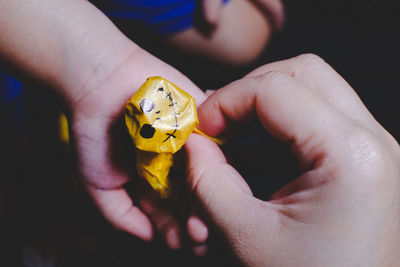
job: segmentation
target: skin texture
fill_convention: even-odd
[[[277,30],[282,29],[284,18],[283,6],[280,0],[259,0],[255,1],[233,0],[223,6],[221,0],[202,0],[205,20],[212,26],[207,33],[202,32],[197,28],[191,28],[182,32],[173,35],[167,38],[168,42],[185,51],[207,57],[221,62],[230,65],[238,66],[247,64],[256,59],[263,50],[268,42],[274,29]]]
[[[201,136],[192,135],[186,147],[189,168],[187,182],[196,200],[200,202],[209,221],[220,229],[240,261],[247,266],[400,266],[400,148],[394,138],[379,125],[365,107],[351,87],[327,64],[316,55],[303,55],[295,58],[262,66],[242,79],[228,85],[212,94],[199,108],[200,127],[208,134],[216,136],[227,129],[231,121],[240,122],[256,115],[267,131],[276,138],[291,145],[291,149],[303,171],[301,175],[275,193],[268,202],[254,198],[248,186],[238,172],[226,162],[225,157],[216,145]]]
[[[199,105],[205,98],[204,94],[187,78],[175,69],[144,51],[127,38],[97,9],[87,1],[79,0],[24,0],[20,1],[0,0],[0,57],[10,68],[50,85],[63,96],[69,107],[72,136],[77,166],[82,184],[106,219],[115,227],[145,240],[152,240],[155,231],[160,232],[170,248],[177,249],[182,246],[182,237],[186,231],[179,226],[180,217],[176,216],[169,202],[162,201],[151,193],[138,197],[134,206],[131,198],[123,185],[132,178],[131,166],[136,164],[132,153],[127,155],[120,154],[116,160],[112,154],[122,146],[122,150],[132,146],[131,142],[121,143],[121,130],[115,134],[115,125],[123,125],[122,118],[125,103],[148,77],[159,75],[174,82],[192,95]],[[202,245],[207,238],[208,232],[204,231],[205,223],[198,223],[189,228],[189,236],[196,236],[195,247]],[[190,214],[186,214],[183,218],[190,218]]]
[[[168,203],[161,201],[151,193],[138,198],[134,206],[131,198],[123,186],[133,176],[128,166],[136,160],[129,154],[124,162],[122,155],[116,160],[112,156],[119,146],[130,146],[129,141],[121,145],[114,129],[120,120],[125,102],[148,77],[158,75],[174,82],[193,96],[199,105],[205,98],[204,94],[186,77],[171,67],[146,52],[127,38],[98,10],[87,1],[79,0],[43,0],[23,1],[0,0],[0,58],[6,67],[19,78],[23,79],[28,76],[51,86],[63,96],[69,107],[69,118],[72,129],[71,136],[76,154],[76,160],[82,184],[106,219],[117,228],[147,240],[152,239],[155,229],[162,235],[170,247],[176,249],[181,247],[182,235],[187,231],[179,226],[178,219]],[[229,43],[234,44],[231,28],[225,26],[237,16],[241,4],[247,17],[252,18],[251,23],[260,25],[259,31],[252,32],[226,54],[222,60],[227,60],[239,50],[245,49],[251,52],[260,50],[269,37],[269,22],[262,13],[249,2],[234,1],[226,7],[221,21],[213,23],[219,25],[212,39],[219,42],[203,42],[210,47],[204,51],[214,57],[220,51],[225,37],[231,38]],[[192,215],[186,214],[183,218],[188,218],[187,233],[194,241],[195,250],[203,254],[206,250],[204,242],[209,234],[201,220],[190,220]],[[248,60],[249,54],[242,58],[233,58],[232,61],[240,64]],[[259,40],[254,42],[257,47],[246,47],[247,39]],[[247,32],[252,25],[245,22],[243,32]],[[189,34],[186,39],[191,38],[197,42],[196,37]],[[249,56],[254,57],[258,52]]]

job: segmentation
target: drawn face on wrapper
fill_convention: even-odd
[[[125,121],[129,132],[138,150],[161,153],[175,153],[182,147],[198,122],[196,108],[194,98],[172,83],[160,77],[150,77],[138,90],[126,104]]]

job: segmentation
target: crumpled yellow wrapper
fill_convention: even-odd
[[[197,112],[195,102],[193,97],[172,83],[161,77],[150,77],[127,102],[125,112],[125,122],[129,133],[137,149],[137,170],[139,175],[147,180],[154,189],[159,192],[161,197],[165,198],[169,196],[171,190],[168,177],[169,171],[173,164],[173,154],[179,151],[193,131],[206,135],[194,127],[198,124]]]

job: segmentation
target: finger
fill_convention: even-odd
[[[193,243],[192,248],[193,253],[197,256],[202,257],[206,255],[208,251],[208,246],[206,242],[208,238],[209,234],[209,231],[207,226],[197,215],[191,214],[193,215],[190,215],[187,221],[186,226],[189,238],[190,238]]]
[[[192,250],[194,254],[195,255],[199,257],[205,257],[203,256],[207,255],[208,251],[208,246],[205,244],[198,244],[200,245],[195,245]]]
[[[153,192],[150,192],[145,195],[139,200],[139,205],[143,210],[149,217],[158,232],[160,233],[168,247],[174,250],[179,250],[182,246],[182,232],[181,225],[174,213],[166,202]]]
[[[207,22],[212,25],[217,25],[221,16],[222,0],[203,0],[202,3],[202,5],[204,16]]]
[[[226,230],[233,236],[238,229],[245,224],[246,219],[252,212],[252,201],[255,200],[248,186],[238,172],[226,162],[225,157],[216,144],[205,137],[193,134],[186,143],[185,150],[187,154],[187,163],[188,167],[187,182],[190,190],[203,209],[208,218],[221,229]],[[187,222],[189,227],[193,227],[197,222],[194,218]],[[196,239],[202,241],[201,235],[206,236],[200,233],[200,237],[192,233],[192,239]]]
[[[99,189],[92,186],[87,187],[89,193],[102,214],[112,225],[118,229],[129,233],[146,241],[150,241],[153,237],[153,231],[151,222],[145,214],[137,207],[132,205],[132,200],[124,188],[120,188],[105,190]]]
[[[204,243],[208,238],[208,228],[204,222],[197,216],[195,215],[191,215],[187,221],[187,226],[188,234],[192,241],[196,243]]]
[[[253,234],[254,229],[251,224],[256,218],[261,219],[271,229],[275,228],[277,224],[278,216],[271,204],[267,202],[263,202],[253,197],[250,189],[238,172],[227,163],[223,154],[215,143],[205,137],[193,134],[186,143],[185,150],[187,154],[187,162],[188,168],[187,183],[195,198],[200,204],[207,219],[221,231],[222,231],[233,248],[238,244],[242,244],[246,240]],[[201,255],[207,252],[205,247],[200,245],[193,248],[193,252],[197,255]],[[190,225],[197,222],[191,221]]]
[[[281,0],[256,0],[256,4],[257,2],[267,13],[270,19],[275,30],[281,30],[283,27],[285,19],[285,15],[284,8],[283,4]]]
[[[309,88],[321,95],[324,98],[333,106],[347,116],[359,122],[362,122],[366,124],[371,128],[375,128],[375,121],[358,96],[349,84],[330,66],[321,58],[312,54],[305,54],[286,60],[284,60],[268,64],[258,68],[245,76],[248,77],[252,77],[272,71],[276,71],[285,73],[304,83]]]
[[[201,129],[210,135],[215,136],[225,130],[229,121],[242,121],[255,112],[264,126],[273,136],[284,142],[292,144],[293,148],[297,153],[298,159],[307,165],[312,164],[330,144],[337,140],[341,143],[340,139],[350,126],[348,120],[332,106],[320,96],[292,77],[283,73],[271,72],[259,76],[248,77],[230,84],[210,96],[201,106],[198,113]]]
[[[205,92],[205,96],[208,97],[212,95],[216,90],[206,90]]]

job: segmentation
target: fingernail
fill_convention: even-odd
[[[196,256],[201,257],[205,256],[207,254],[208,250],[208,246],[206,244],[202,244],[200,245],[194,246],[193,248],[193,252]]]
[[[188,233],[190,237],[193,241],[198,243],[202,243],[206,241],[208,237],[208,228],[202,220],[196,216],[192,216],[188,219],[187,223]]]
[[[181,249],[181,241],[178,229],[175,227],[170,227],[172,228],[168,229],[165,237],[166,238],[166,242],[169,248],[174,250],[178,250]]]

